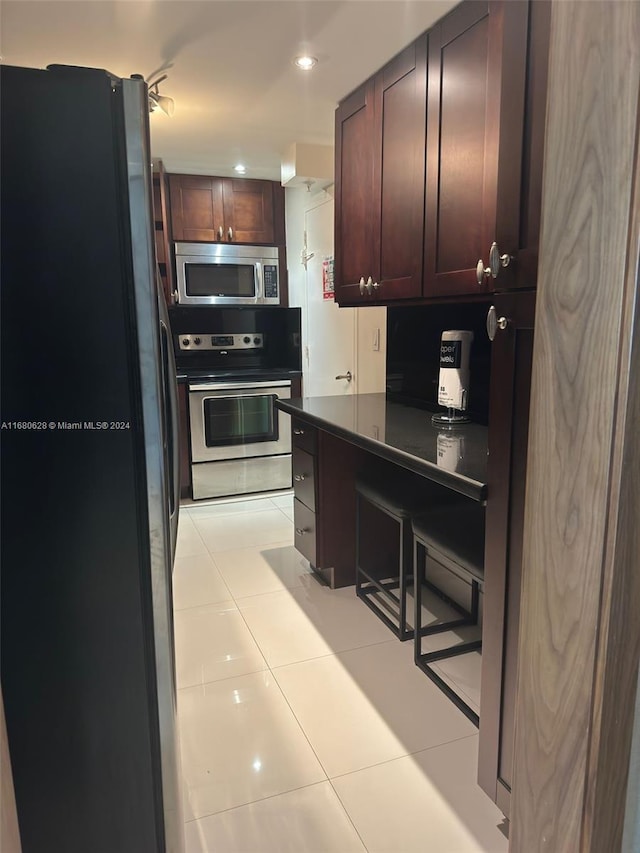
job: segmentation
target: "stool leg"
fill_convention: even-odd
[[[355,545],[356,575],[356,595],[361,598],[361,589],[362,587],[360,569],[360,496],[358,492],[356,492],[356,541]]]
[[[414,588],[414,662],[418,664],[421,653],[421,640],[422,636],[421,627],[422,581],[424,568],[424,563],[426,560],[425,550],[421,543],[414,537],[413,540],[413,566]]]
[[[399,636],[402,641],[409,639],[413,636],[413,632],[408,628],[407,619],[407,590],[408,580],[412,574],[412,568],[414,560],[413,549],[413,538],[410,519],[406,519],[401,522],[400,543],[400,553],[399,566],[400,570],[399,587]]]

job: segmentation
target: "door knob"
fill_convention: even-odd
[[[507,318],[503,316],[497,319],[495,306],[492,305],[488,311],[486,322],[487,333],[490,340],[493,341],[498,329],[505,330],[509,322]]]
[[[337,375],[334,379],[339,380],[345,379],[349,382],[351,382],[353,377],[351,371],[347,371],[347,373],[343,375]]]

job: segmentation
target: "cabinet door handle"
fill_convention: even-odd
[[[486,322],[487,335],[492,342],[498,329],[505,330],[509,322],[507,318],[503,316],[499,318],[496,317],[496,311],[495,306],[492,305],[488,311]]]
[[[298,474],[294,475],[294,481],[299,482],[306,480],[306,476],[303,472],[303,474]]]
[[[360,281],[359,282],[359,288],[361,295],[364,295],[365,287],[365,282],[364,277],[361,277]]]
[[[228,239],[229,241],[233,241],[233,230],[230,226],[228,229]]]
[[[496,242],[493,242],[490,250],[489,259],[489,271],[493,279],[497,278],[500,269],[509,266],[512,257],[505,253],[501,254]]]
[[[295,533],[301,536],[308,532],[308,531],[302,528],[295,528]]]
[[[304,435],[304,430],[299,428],[294,428],[292,432],[296,435]]]
[[[373,287],[373,282],[371,276],[369,276],[367,281],[366,284],[366,289],[368,294],[370,295],[372,291]]]
[[[349,382],[351,382],[353,377],[351,371],[347,371],[347,373],[343,375],[337,375],[334,379],[339,380],[345,379]]]
[[[220,225],[217,231],[217,234],[218,240],[222,241],[224,233],[222,224]]]
[[[482,258],[477,261],[476,274],[477,282],[479,286],[482,286],[486,278],[488,278],[491,273],[491,269],[489,267],[485,267],[483,259]]]

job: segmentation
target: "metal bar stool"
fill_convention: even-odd
[[[480,724],[478,714],[431,668],[431,664],[456,656],[480,650],[482,646],[481,638],[463,642],[430,652],[422,653],[422,637],[478,623],[480,590],[484,579],[485,508],[468,502],[453,509],[440,508],[412,519],[414,551],[415,603],[415,663],[456,705],[476,725]],[[469,587],[470,603],[468,609],[438,588],[426,578],[427,558],[430,558]],[[433,592],[460,615],[456,618],[422,626],[423,591],[425,587]]]
[[[414,515],[452,500],[448,490],[426,479],[403,474],[373,475],[359,474],[356,479],[356,593],[402,642],[414,637],[414,632],[407,619],[407,588],[413,577],[413,559],[411,519]]]

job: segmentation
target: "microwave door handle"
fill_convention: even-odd
[[[256,261],[255,265],[256,271],[256,301],[260,303],[264,302],[264,291],[263,268],[261,261]]]

